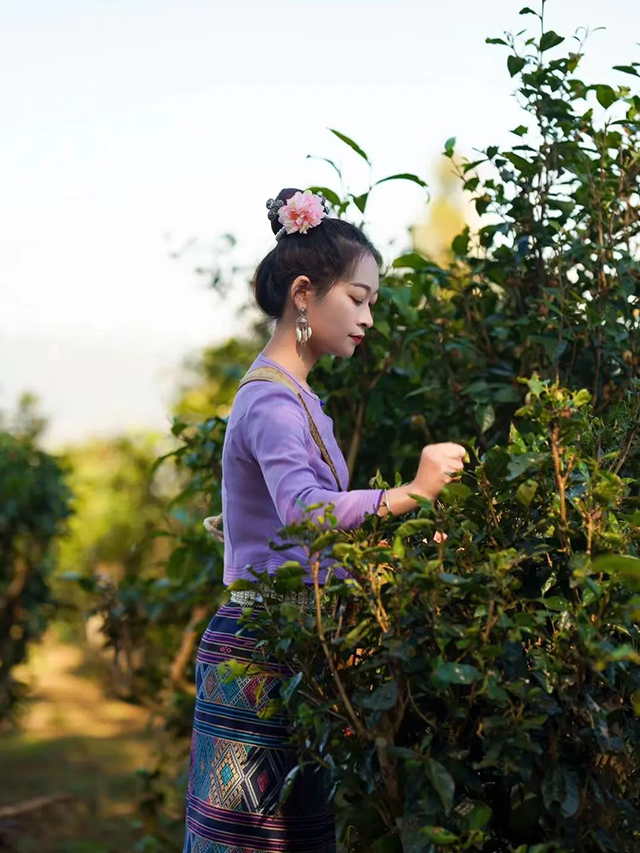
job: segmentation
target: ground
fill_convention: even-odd
[[[85,652],[79,647],[62,642],[51,630],[32,651],[29,661],[18,670],[19,678],[29,684],[32,698],[25,705],[18,731],[0,737],[0,851],[23,853],[111,853],[133,850],[140,831],[135,829],[139,792],[138,767],[150,766],[153,732],[149,724],[149,713],[140,707],[108,696],[94,672],[88,672]],[[72,795],[68,800],[30,812],[29,816],[7,821],[1,809],[39,797],[55,794]]]

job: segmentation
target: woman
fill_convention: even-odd
[[[248,570],[272,572],[287,559],[305,564],[305,552],[296,546],[271,551],[267,540],[279,541],[276,530],[302,517],[307,505],[332,502],[338,526],[346,530],[360,526],[368,513],[402,515],[418,506],[412,494],[433,499],[463,466],[464,447],[448,442],[424,446],[414,481],[392,489],[347,489],[348,467],[333,434],[333,422],[306,381],[311,368],[325,352],[348,359],[373,324],[372,307],[378,300],[380,255],[361,230],[346,221],[328,217],[323,195],[286,188],[266,204],[276,244],[257,267],[253,285],[257,305],[276,322],[272,337],[253,363],[235,397],[228,421],[223,450],[224,584],[240,579],[256,580]],[[263,720],[257,715],[278,692],[283,669],[273,659],[271,675],[261,691],[259,678],[243,677],[224,685],[216,665],[232,658],[251,661],[255,635],[238,623],[247,600],[261,606],[253,591],[232,592],[230,601],[214,615],[201,641],[196,662],[197,693],[187,800],[185,853],[334,853],[335,835],[332,806],[326,802],[320,770],[307,768],[295,781],[283,806],[277,805],[286,775],[297,763],[295,749],[289,743],[286,714]],[[305,594],[294,599],[301,608],[312,606],[312,597]],[[321,568],[320,581],[324,582],[328,563]],[[333,568],[337,577],[347,573],[340,567]]]

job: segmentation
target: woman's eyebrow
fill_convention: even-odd
[[[358,282],[351,282],[352,285],[356,286],[360,286],[365,288],[369,291],[371,291],[371,287],[367,284]]]

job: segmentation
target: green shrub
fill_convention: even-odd
[[[58,459],[37,448],[35,437],[0,431],[0,720],[9,716],[21,692],[13,677],[13,668],[26,657],[28,644],[41,635],[54,609],[49,580],[55,559],[54,544],[63,520],[71,514],[69,489],[66,484],[66,473]]]
[[[605,417],[594,416],[588,392],[569,392],[534,375],[507,445],[480,453],[460,482],[448,485],[435,503],[423,499],[415,518],[401,522],[373,518],[355,535],[332,530],[336,520],[328,511],[323,535],[311,522],[286,528],[290,539],[303,544],[309,555],[309,569],[316,578],[320,558],[332,555],[353,577],[316,588],[321,618],[272,599],[268,611],[254,609],[255,624],[271,653],[297,664],[270,713],[284,703],[290,710],[301,756],[324,765],[337,795],[347,848],[354,851],[517,850],[628,851],[640,843],[640,500],[632,492],[633,481],[615,474],[624,454],[622,436],[637,424],[640,385]],[[276,578],[259,578],[264,593],[301,588],[302,568],[289,563]],[[433,542],[437,529],[448,533],[445,542]],[[313,674],[324,665],[326,678],[318,683]]]

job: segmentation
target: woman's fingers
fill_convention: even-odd
[[[466,449],[461,445],[457,443],[453,442],[443,442],[441,446],[447,455],[464,461],[466,454]]]
[[[449,458],[445,460],[443,465],[446,478],[448,483],[453,479],[459,479],[459,475],[464,469],[464,463],[458,458],[449,457]]]

